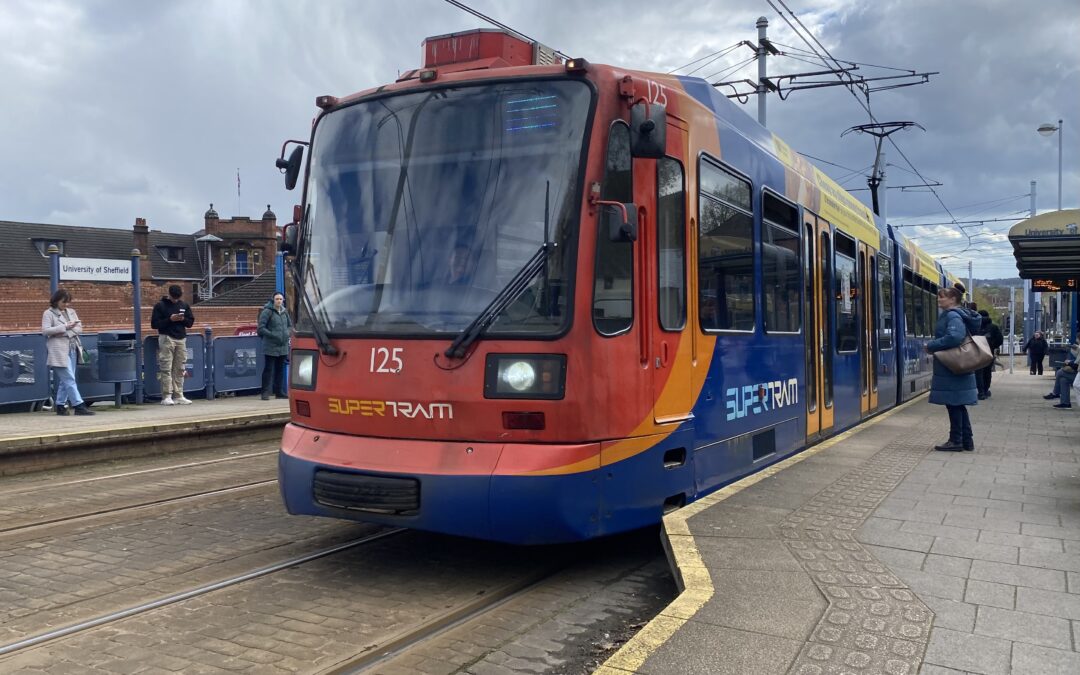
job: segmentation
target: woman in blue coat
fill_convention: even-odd
[[[929,401],[933,404],[946,405],[950,421],[950,434],[947,442],[934,448],[941,451],[974,451],[973,434],[967,406],[977,404],[977,387],[974,373],[956,374],[935,358],[933,368],[933,376]],[[941,311],[936,325],[935,338],[927,344],[926,349],[930,354],[958,346],[962,343],[969,332],[974,334],[981,326],[981,317],[977,312],[960,306],[965,287],[958,283],[951,288],[943,288],[938,291],[937,298],[938,306]]]

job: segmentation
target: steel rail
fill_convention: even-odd
[[[225,588],[324,557],[358,546],[404,532],[403,527],[381,532],[268,566],[247,573],[147,602],[122,610],[103,615],[45,633],[41,633],[10,644],[0,646],[0,656],[4,656],[91,629]]]
[[[134,511],[156,507],[164,505],[192,501],[206,497],[227,494],[231,492],[249,490],[277,483],[277,478],[268,480],[259,481],[212,490],[144,502],[121,507],[103,509],[68,517],[59,517],[30,524],[4,528],[0,526],[0,538],[16,533],[23,533],[39,528],[52,527],[58,525],[93,519],[112,514],[128,511]]]
[[[169,466],[146,469],[117,474],[79,479],[58,483],[44,483],[36,485],[15,488],[10,490],[0,490],[0,498],[10,495],[16,495],[100,481],[131,477],[166,471],[196,467],[263,456],[270,454],[276,454],[280,451],[276,450],[264,451],[235,456]]]
[[[320,672],[324,675],[348,675],[367,672],[448,631],[488,613],[528,592],[571,565],[569,561],[561,561],[518,580],[510,582],[494,591],[446,613],[433,618],[401,633],[385,642]]]

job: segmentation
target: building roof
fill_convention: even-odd
[[[38,242],[63,241],[62,255],[66,257],[130,260],[134,242],[134,232],[129,229],[105,228],[5,221],[0,222],[0,275],[7,277],[49,277],[49,258],[38,249]],[[149,235],[150,251],[142,252],[149,256],[153,279],[197,280],[203,277],[202,266],[193,235],[188,235],[151,231]],[[184,248],[183,262],[168,262],[159,251],[159,246]]]
[[[272,269],[263,273],[247,284],[231,290],[199,303],[197,307],[218,306],[262,306],[273,297],[276,287],[276,272]]]
[[[188,235],[169,233],[157,231],[149,231],[149,237],[150,251],[147,252],[150,256],[153,279],[200,280],[204,277],[202,256],[204,252],[196,243],[194,235]],[[178,248],[183,249],[182,261],[168,261],[163,253],[163,247]]]

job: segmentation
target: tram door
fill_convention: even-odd
[[[876,409],[878,404],[877,387],[877,374],[878,346],[877,341],[878,317],[875,309],[876,281],[876,251],[863,242],[859,242],[858,263],[860,279],[860,285],[863,290],[859,310],[863,318],[860,336],[860,352],[863,356],[861,363],[861,414],[865,416]]]
[[[803,226],[804,242],[804,323],[806,368],[805,395],[807,410],[807,439],[828,436],[834,424],[833,397],[833,374],[831,328],[829,320],[829,300],[832,284],[832,243],[829,223],[809,212],[804,212]]]
[[[669,116],[667,139],[669,155],[655,160],[655,213],[646,217],[647,224],[655,226],[645,238],[649,251],[644,269],[652,271],[647,282],[652,306],[642,313],[651,325],[650,369],[653,374],[654,406],[654,421],[658,424],[679,423],[691,418],[693,360],[687,308],[687,201],[684,163],[678,159],[684,155],[686,144],[685,131]]]

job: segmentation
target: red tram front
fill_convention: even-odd
[[[665,508],[682,504],[695,492],[684,449],[676,453],[657,441],[678,435],[692,415],[691,340],[682,338],[687,319],[685,251],[685,128],[663,82],[578,61],[537,66],[546,51],[498,32],[477,31],[425,41],[426,67],[405,74],[397,83],[340,100],[322,97],[308,153],[301,218],[286,231],[296,262],[298,330],[291,357],[292,422],[284,433],[279,462],[281,491],[289,512],[361,520],[518,543],[573,541],[656,523]]]

